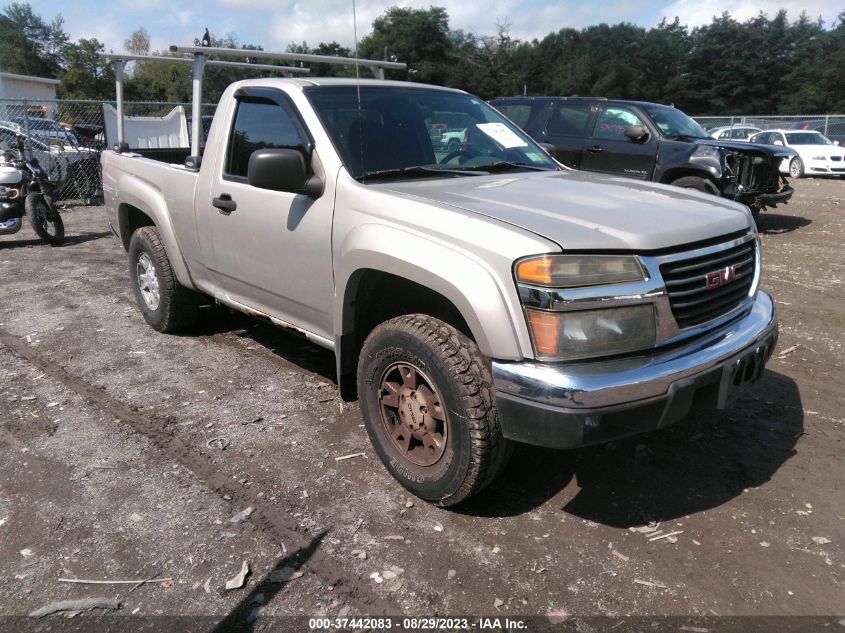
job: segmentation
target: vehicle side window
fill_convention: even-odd
[[[733,130],[731,134],[731,139],[745,139],[749,136],[746,130],[747,129],[739,128]]]
[[[503,105],[495,106],[498,110],[518,126],[521,128],[525,128],[531,118],[532,106],[525,104],[513,104],[509,105]]]
[[[306,142],[300,134],[293,113],[279,105],[268,101],[239,101],[232,131],[226,163],[224,171],[226,175],[246,178],[249,158],[255,150],[270,148],[289,148],[306,147]]]
[[[588,126],[591,114],[591,107],[586,104],[563,104],[555,108],[547,128],[547,134],[568,136],[585,137],[589,134]]]
[[[721,132],[718,137],[720,139],[726,139],[730,137],[730,131],[728,130]]]
[[[625,129],[629,126],[645,126],[641,119],[632,111],[623,107],[614,106],[610,107],[605,107],[599,116],[595,126],[593,137],[616,140],[629,140],[625,135]]]
[[[752,142],[762,144],[770,144],[770,139],[771,133],[760,133],[755,135],[751,139]]]

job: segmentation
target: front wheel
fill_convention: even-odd
[[[397,317],[376,327],[364,343],[358,364],[358,390],[366,429],[376,452],[390,473],[412,493],[439,506],[455,505],[485,488],[504,467],[511,453],[512,444],[501,436],[493,395],[492,379],[488,362],[473,341],[448,324],[427,315],[416,314]]]
[[[804,176],[804,167],[803,163],[801,159],[796,157],[790,161],[789,168],[789,172],[791,177],[796,178],[800,178]]]
[[[694,176],[686,176],[677,179],[671,182],[671,185],[683,188],[688,188],[715,195],[719,195],[718,190],[712,182],[702,177]]]
[[[25,210],[34,231],[44,242],[52,246],[63,244],[65,234],[63,222],[50,195],[39,192],[31,192],[26,196]]]
[[[131,237],[129,249],[130,275],[137,302],[144,318],[150,326],[161,332],[170,332],[185,328],[193,324],[198,316],[198,295],[180,284],[173,271],[158,230],[152,226],[146,226],[135,231]]]

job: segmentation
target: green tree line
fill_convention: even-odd
[[[579,29],[565,27],[540,39],[521,41],[510,36],[508,25],[500,25],[495,34],[483,35],[450,29],[448,12],[442,7],[419,9],[391,7],[373,21],[371,32],[360,40],[357,53],[364,58],[394,58],[409,64],[406,72],[389,71],[389,77],[457,87],[485,98],[520,94],[600,96],[672,103],[693,114],[753,113],[757,114],[845,112],[845,11],[839,14],[836,24],[829,25],[803,14],[791,23],[784,9],[771,17],[764,13],[742,22],[725,13],[703,26],[689,28],[676,18],[649,29],[629,23],[601,24]],[[61,79],[61,98],[113,99],[115,71],[105,58],[105,46],[95,38],[71,41],[60,15],[48,20],[34,13],[27,3],[12,3],[0,10],[0,56],[3,71]],[[133,65],[124,93],[128,99],[155,101],[186,101],[190,99],[189,65],[146,62]],[[209,67],[206,71],[205,98],[214,102],[229,81],[267,73]],[[312,46],[306,42],[289,44],[286,51],[353,57],[355,52],[333,41]],[[169,55],[168,51],[150,51],[150,36],[143,27],[130,34],[124,45],[130,52]],[[262,51],[261,45],[240,43],[235,34],[211,35],[212,45],[244,49],[244,60],[249,59],[249,50]],[[314,76],[355,76],[355,68],[320,64],[305,64]]]

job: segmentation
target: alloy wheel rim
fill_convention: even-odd
[[[160,301],[160,294],[159,281],[152,261],[148,254],[144,251],[137,260],[136,271],[138,280],[138,284],[143,300],[149,309],[155,311],[159,307]]]
[[[440,395],[433,382],[422,370],[410,363],[401,362],[390,365],[383,373],[379,385],[379,401],[382,424],[391,442],[401,455],[414,464],[421,466],[432,466],[441,459],[446,449],[448,429],[446,412]]]

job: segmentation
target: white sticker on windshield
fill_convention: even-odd
[[[526,155],[531,161],[536,163],[543,162],[544,159],[542,155],[538,153],[534,152],[526,152]]]
[[[505,149],[529,146],[526,142],[519,138],[515,133],[502,123],[495,122],[491,123],[476,124],[477,128]]]

